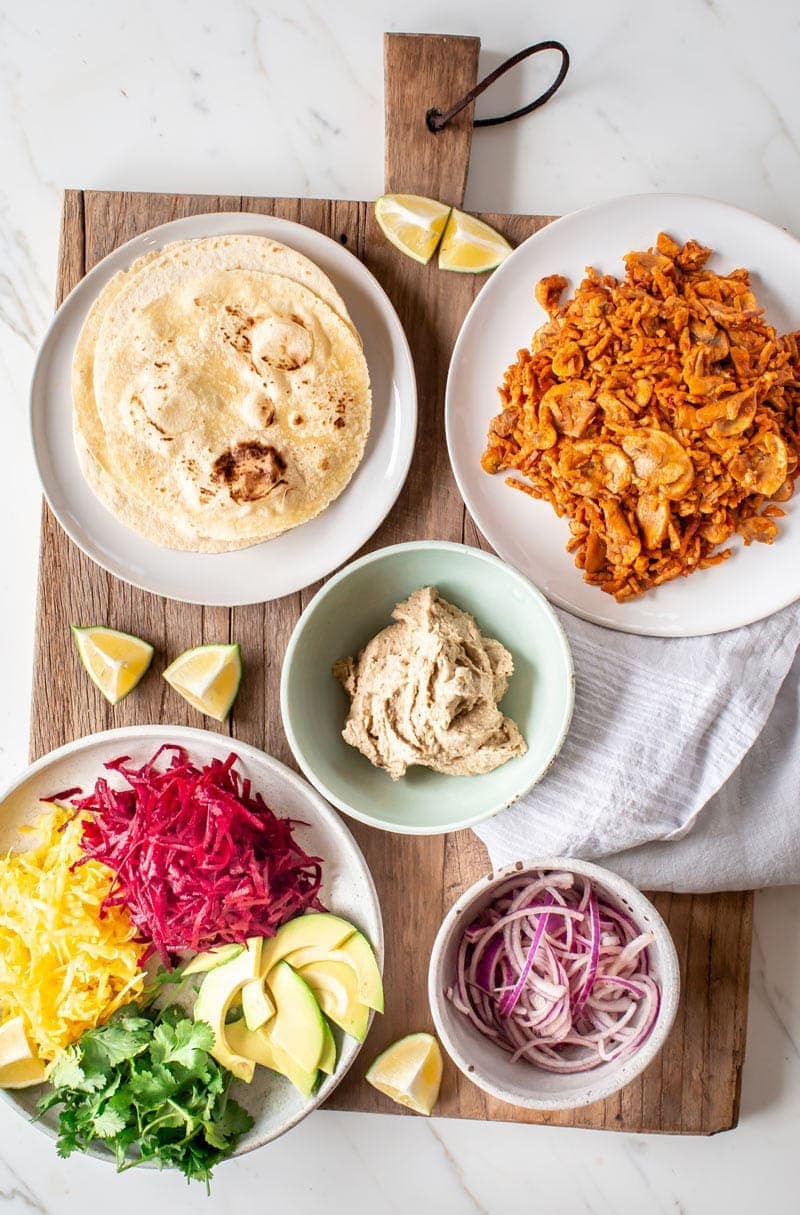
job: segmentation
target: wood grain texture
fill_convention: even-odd
[[[428,195],[456,206],[461,206],[465,191],[471,145],[474,102],[468,106],[441,132],[434,134],[427,127],[426,114],[432,107],[445,111],[476,84],[480,42],[479,38],[438,35],[388,34],[384,36],[385,112],[385,154],[384,187],[386,191]]]
[[[43,517],[31,736],[32,758],[81,734],[119,725],[154,722],[213,726],[173,693],[159,676],[169,659],[188,646],[205,641],[239,640],[244,651],[245,679],[226,731],[291,763],[279,713],[279,671],[290,631],[315,587],[276,602],[228,610],[179,604],[144,593],[114,579],[82,555],[70,542],[45,507]],[[389,293],[409,336],[417,369],[421,422],[410,476],[395,508],[364,551],[420,536],[486,545],[467,516],[451,474],[444,441],[443,392],[450,352],[463,317],[484,280],[420,266],[402,257],[382,238],[366,203],[69,191],[65,196],[58,281],[59,302],[97,260],[137,233],[181,215],[220,210],[257,211],[299,221],[338,239],[365,262]],[[745,1040],[752,914],[751,893],[698,896],[656,895],[656,902],[671,927],[680,958],[684,987],[676,1027],[661,1055],[643,1076],[615,1097],[584,1110],[546,1117],[490,1100],[447,1063],[438,1113],[446,1116],[674,1133],[712,1133],[736,1125]],[[425,990],[427,959],[438,924],[457,895],[489,867],[483,846],[470,831],[437,838],[395,836],[351,823],[377,883],[385,920],[387,1014],[376,1020],[363,1053],[329,1103],[335,1108],[398,1113],[397,1108],[363,1082],[364,1068],[387,1043],[412,1030],[432,1028]],[[85,677],[71,645],[68,624],[101,622],[145,636],[157,648],[155,663],[135,694],[112,710]],[[473,83],[477,57],[473,39],[445,43],[435,41],[452,75],[453,93]],[[486,215],[515,244],[548,223],[547,217]],[[429,63],[430,40],[412,48],[403,37],[405,59],[389,38],[386,63],[401,71],[401,64]],[[433,162],[414,179],[414,189],[436,194],[440,168]],[[391,172],[403,173],[402,150],[394,144]],[[388,135],[394,127],[393,90],[387,90]],[[403,107],[415,101],[404,88]],[[461,201],[451,178],[452,201]]]

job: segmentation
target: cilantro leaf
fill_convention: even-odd
[[[140,1110],[149,1111],[156,1109],[164,1103],[171,1094],[174,1088],[174,1080],[168,1070],[162,1067],[155,1066],[151,1069],[142,1068],[132,1075],[128,1085],[133,1100]]]
[[[89,1074],[82,1063],[82,1056],[76,1047],[72,1046],[66,1049],[53,1063],[50,1074],[50,1080],[56,1089],[69,1088],[86,1092],[96,1091],[104,1086],[106,1080],[102,1074]]]
[[[96,1115],[93,1120],[93,1128],[96,1136],[106,1139],[112,1139],[126,1127],[126,1121],[124,1117],[111,1107],[107,1107],[104,1111]]]
[[[180,1006],[174,1005],[160,1012],[127,1006],[113,1015],[105,1025],[85,1033],[79,1041],[61,1054],[51,1069],[52,1092],[39,1101],[40,1113],[59,1105],[58,1153],[65,1157],[100,1140],[114,1153],[119,1172],[146,1161],[178,1169],[188,1178],[208,1185],[214,1166],[233,1151],[241,1135],[253,1125],[251,1116],[227,1093],[233,1077],[209,1054],[215,1038],[209,1025],[191,1020]]]
[[[151,1049],[151,1055],[156,1062],[167,1063],[176,1063],[192,1072],[202,1068],[214,1043],[214,1034],[210,1026],[203,1022],[195,1022],[184,1018],[174,1026],[162,1023],[155,1027]]]
[[[82,1036],[79,1043],[85,1059],[92,1062],[96,1068],[105,1065],[116,1066],[125,1061],[133,1059],[147,1049],[153,1030],[152,1023],[147,1017],[124,1015],[117,1021],[111,1020],[98,1029],[92,1030]]]

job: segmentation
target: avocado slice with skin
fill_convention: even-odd
[[[369,1024],[370,1008],[360,1001],[358,981],[354,968],[348,963],[323,959],[307,965],[297,972],[308,985],[325,1015],[348,1034],[360,1041],[364,1041]]]
[[[274,966],[291,952],[309,946],[314,946],[328,950],[335,949],[350,937],[355,931],[354,926],[341,918],[329,913],[309,913],[294,918],[280,927],[274,937],[265,939],[263,944],[261,970],[264,976],[268,975]]]
[[[226,1016],[234,1001],[238,998],[245,984],[258,977],[260,969],[262,938],[250,938],[243,952],[224,964],[217,966],[206,974],[200,987],[194,1009],[194,1021],[203,1021],[210,1025],[215,1039],[211,1052],[214,1058],[235,1076],[247,1083],[251,1082],[254,1070],[254,1061],[229,1049],[226,1028]]]
[[[271,1043],[287,1053],[303,1072],[310,1073],[318,1068],[325,1044],[325,1023],[318,1003],[308,984],[285,961],[281,961],[268,973],[266,981],[270,996],[276,1007],[276,1013],[266,1030]]]
[[[244,1020],[249,1030],[256,1030],[273,1018],[276,1010],[274,1004],[266,991],[263,978],[259,974],[259,977],[248,982],[243,986],[241,994]]]
[[[358,977],[360,1002],[380,1013],[384,1012],[384,998],[382,978],[375,954],[367,938],[361,932],[357,931],[341,945],[341,950],[351,960]]]
[[[249,1059],[286,1077],[305,1099],[313,1093],[318,1079],[318,1070],[304,1072],[288,1054],[271,1043],[267,1032],[264,1028],[254,1031],[248,1030],[243,1020],[230,1025],[226,1029],[230,1049],[238,1055]]]
[[[232,960],[245,951],[245,944],[229,943],[214,947],[206,951],[199,953],[182,968],[181,975],[184,979],[196,974],[206,973]]]
[[[357,977],[360,1002],[382,1013],[384,1009],[384,1000],[381,974],[373,951],[365,936],[355,930],[352,935],[340,946],[334,950],[328,950],[315,946],[310,946],[294,951],[286,957],[286,961],[296,969],[325,960],[346,963],[354,969]]]

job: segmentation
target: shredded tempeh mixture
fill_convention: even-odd
[[[568,280],[553,274],[536,284],[536,297],[551,317],[534,335],[532,349],[521,349],[499,388],[503,409],[491,422],[482,465],[486,472],[514,471],[507,483],[551,504],[558,514],[569,516],[572,535],[568,547],[587,580],[624,602],[663,582],[725,560],[732,550],[717,548],[738,531],[745,543],[774,541],[783,511],[776,504],[792,497],[800,450],[800,332],[780,336],[764,319],[744,268],[720,276],[705,267],[711,251],[691,239],[682,247],[661,232],[655,249],[625,255],[626,279],[602,276],[590,267],[573,298],[559,305]]]

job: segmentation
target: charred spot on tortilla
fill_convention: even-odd
[[[233,501],[240,503],[257,501],[265,497],[280,484],[287,484],[282,474],[286,471],[286,462],[276,448],[253,441],[239,443],[219,456],[213,465],[212,476],[214,480],[225,485]]]
[[[261,406],[262,423],[265,428],[270,427],[274,423],[276,414],[275,403],[266,395]]]
[[[313,337],[306,322],[294,312],[288,320],[273,316],[259,318],[255,335],[259,349],[259,356],[262,362],[278,370],[295,371],[309,363],[313,354]]]

